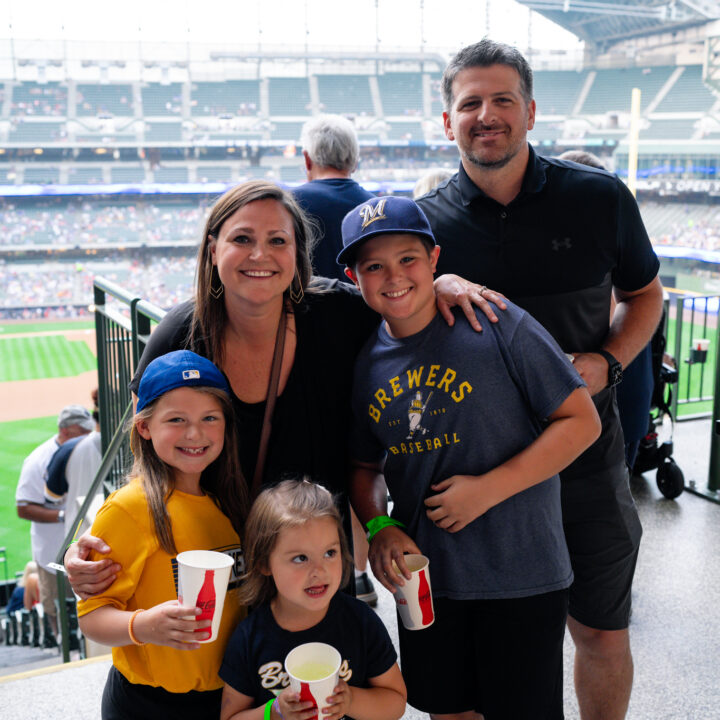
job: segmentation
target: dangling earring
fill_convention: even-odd
[[[290,298],[294,304],[298,304],[303,301],[304,295],[304,291],[298,270],[296,269],[295,277],[290,287],[289,292]],[[297,282],[297,289],[295,289],[295,279]]]
[[[211,296],[216,300],[219,300],[222,295],[224,291],[224,286],[220,280],[217,270],[214,265],[211,274],[211,279],[209,291]],[[219,287],[213,287],[213,281],[217,275],[218,283]]]

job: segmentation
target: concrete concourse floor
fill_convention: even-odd
[[[686,492],[673,502],[662,497],[655,483],[654,470],[632,480],[632,489],[645,528],[634,586],[631,638],[635,661],[635,679],[628,720],[712,720],[720,717],[720,684],[717,679],[720,657],[720,506]],[[14,669],[5,667],[0,678],[0,699],[4,717],[22,720],[71,717],[75,720],[98,720],[101,694],[110,661],[98,659],[63,668],[41,669],[20,676],[6,675]],[[709,457],[710,420],[679,423],[675,431],[675,458],[688,481],[695,480],[699,489],[706,488]],[[568,720],[579,718],[572,682],[572,640],[565,638],[565,707]],[[394,604],[388,592],[379,589],[378,611],[397,642]],[[404,718],[418,720],[425,715],[409,707]],[[11,649],[0,645],[0,656]]]

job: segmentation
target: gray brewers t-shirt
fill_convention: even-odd
[[[355,459],[371,463],[385,458],[384,474],[394,503],[393,516],[405,524],[408,532],[429,559],[433,595],[461,599],[483,599],[525,597],[568,587],[573,577],[562,528],[559,477],[553,477],[502,502],[458,532],[449,533],[436,527],[427,517],[423,501],[432,491],[429,485],[457,474],[481,475],[519,453],[541,434],[545,421],[583,381],[551,337],[530,315],[510,303],[496,325],[483,321],[483,331],[477,334],[460,314],[452,328],[438,315],[421,333],[402,339],[391,338],[383,324],[364,347],[356,362],[353,394],[354,426],[351,450]]]

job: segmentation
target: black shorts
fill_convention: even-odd
[[[620,630],[628,627],[631,607],[631,588],[636,565],[642,529],[636,508],[630,490],[627,470],[624,463],[597,474],[561,481],[564,529],[574,574],[574,581],[570,590],[569,615],[582,624],[600,630]]]
[[[481,712],[487,720],[562,720],[563,716],[563,643],[567,612],[567,589],[540,595],[516,599],[482,600],[455,600],[434,597],[435,621],[428,629],[406,631],[398,617],[402,672],[408,689],[408,702],[414,707],[427,713],[444,714],[472,711]]]
[[[222,689],[206,691],[189,691],[185,693],[172,693],[162,688],[130,683],[113,665],[109,672],[102,698],[101,709],[101,720],[200,720],[206,718],[219,718],[222,695]]]

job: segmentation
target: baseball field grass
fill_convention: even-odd
[[[29,337],[0,338],[0,382],[74,376],[96,368],[96,359],[86,343],[82,341],[71,341],[61,335],[38,335]]]
[[[70,330],[75,330],[94,329],[95,325],[93,320],[82,320],[78,321],[34,322],[23,323],[13,322],[0,322],[0,335],[15,334],[19,333],[52,332]]]
[[[0,547],[5,547],[7,556],[7,570],[9,579],[23,569],[27,561],[31,559],[30,532],[30,522],[19,518],[16,513],[15,494],[18,479],[23,462],[33,449],[57,432],[57,416],[53,416],[27,420],[0,423]],[[0,579],[5,579],[5,569],[0,566]]]

